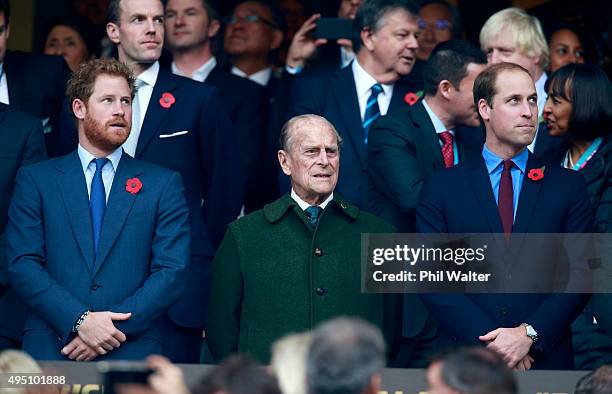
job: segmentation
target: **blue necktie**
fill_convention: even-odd
[[[98,244],[105,212],[106,204],[106,194],[104,184],[102,178],[102,169],[110,159],[104,158],[100,158],[91,160],[96,163],[96,169],[91,183],[90,198],[90,207],[93,231],[94,251],[97,251]]]
[[[320,216],[323,210],[321,207],[317,206],[311,206],[307,208],[306,208],[305,212],[309,219],[310,225],[314,228],[317,226]]]
[[[371,125],[380,115],[380,111],[377,99],[378,95],[383,91],[381,84],[377,83],[372,86],[370,96],[367,101],[363,124],[364,134],[364,143],[368,144],[367,143],[368,139],[369,129]]]

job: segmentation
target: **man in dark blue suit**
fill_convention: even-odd
[[[26,318],[27,308],[23,301],[9,285],[7,268],[4,231],[8,220],[8,207],[13,192],[15,176],[20,167],[47,159],[45,148],[43,130],[40,120],[34,117],[13,109],[6,105],[0,103],[0,144],[4,153],[0,158],[0,316],[10,316],[10,319],[2,319],[0,326],[0,350],[10,348],[19,348],[21,343],[22,329]]]
[[[55,153],[58,134],[58,124],[66,83],[70,75],[70,70],[62,57],[6,50],[10,31],[10,2],[6,0],[0,0],[0,102],[9,105],[13,108],[27,113],[40,119],[45,133],[46,147],[50,156]]]
[[[180,172],[185,186],[185,195],[190,213],[192,237],[191,254],[184,294],[169,310],[166,333],[164,337],[164,353],[175,362],[198,362],[200,347],[205,321],[211,263],[215,247],[221,240],[228,223],[237,217],[243,204],[243,179],[231,123],[221,105],[221,101],[215,89],[161,69],[158,62],[164,39],[164,9],[160,0],[110,0],[108,12],[107,36],[117,45],[119,60],[128,65],[136,76],[137,93],[134,98],[132,117],[133,124],[130,136],[123,147],[128,155]],[[73,141],[74,137],[67,136],[66,141]]]
[[[293,115],[308,114],[316,114],[324,117],[332,123],[343,138],[344,142],[340,170],[340,180],[337,186],[338,191],[349,201],[364,209],[364,188],[367,174],[366,151],[369,130],[372,122],[381,115],[406,105],[406,94],[414,89],[400,78],[409,74],[416,59],[417,37],[419,31],[417,21],[418,7],[409,0],[366,0],[359,9],[353,24],[353,46],[357,54],[356,60],[344,69],[302,77],[296,80],[292,90]]]
[[[478,76],[474,84],[474,100],[486,129],[486,141],[482,151],[482,156],[436,173],[428,180],[422,190],[417,212],[417,231],[428,233],[503,233],[514,243],[513,233],[583,233],[591,230],[593,220],[585,182],[580,176],[556,166],[543,166],[526,149],[534,137],[537,125],[537,96],[534,84],[527,70],[513,63],[501,63],[489,67]],[[502,355],[510,367],[521,369],[571,369],[573,362],[570,325],[588,301],[587,294],[428,294],[421,297],[440,325],[439,338],[441,343],[484,344]],[[527,261],[532,267],[522,267],[514,274],[521,275],[523,269],[537,271],[541,262]]]
[[[220,28],[220,22],[216,11],[208,0],[169,0],[166,4],[166,16],[165,23],[167,47],[171,53],[171,59],[165,62],[160,58],[161,66],[170,69],[175,74],[187,77],[217,88],[223,108],[232,120],[241,157],[243,172],[247,175],[245,193],[245,214],[261,208],[277,198],[275,175],[262,166],[264,162],[263,157],[267,135],[266,131],[267,119],[267,98],[265,88],[250,80],[232,74],[219,65],[212,51],[213,41],[216,37]]]
[[[79,142],[77,150],[68,155],[22,168],[17,175],[15,190],[9,211],[9,221],[6,232],[8,261],[11,284],[27,302],[31,309],[24,329],[23,348],[35,358],[50,360],[139,359],[161,351],[161,315],[178,298],[183,287],[184,270],[189,257],[189,214],[179,173],[132,158],[120,148],[129,135],[134,79],[128,67],[115,60],[96,60],[81,66],[68,85],[73,112],[78,124]]]

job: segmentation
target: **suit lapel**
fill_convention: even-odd
[[[475,194],[481,207],[487,221],[491,233],[503,233],[503,229],[501,223],[497,206],[493,192],[489,175],[488,173],[482,157],[469,161],[468,174]]]
[[[78,154],[75,150],[74,152],[61,159],[58,163],[57,168],[60,172],[58,179],[58,184],[60,191],[72,228],[73,233],[88,269],[91,273],[94,262],[94,253],[91,217],[86,181]]]
[[[358,99],[352,69],[353,68],[349,66],[334,73],[332,80],[333,86],[332,88],[346,126],[347,130],[339,130],[339,132],[348,138],[358,154],[362,166],[365,166],[366,160],[366,148],[365,144]]]
[[[16,106],[16,108],[22,108],[21,104],[22,92],[22,88],[21,84],[22,80],[20,77],[22,74],[18,69],[18,65],[13,62],[13,57],[10,51],[8,51],[5,57],[4,67],[4,71],[6,75],[7,81],[9,99],[10,105]]]
[[[423,104],[423,100],[418,100],[420,101],[410,108],[412,113],[412,117],[418,128],[421,133],[422,138],[424,138],[426,142],[426,146],[430,149],[430,156],[433,160],[434,169],[444,168],[444,164],[441,150],[440,141],[432,122]]]
[[[169,72],[160,68],[158,76],[146,112],[138,140],[135,157],[140,157],[140,156],[150,141],[158,132],[164,118],[172,108],[165,109],[160,105],[159,101],[163,93],[170,92],[179,87],[173,79],[173,75]]]
[[[95,275],[103,263],[120,233],[124,223],[138,195],[126,191],[126,181],[141,174],[143,171],[129,155],[123,154],[115,174],[108,200],[99,242],[93,273]]]

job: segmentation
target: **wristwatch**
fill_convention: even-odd
[[[537,332],[530,324],[526,323],[523,323],[520,325],[526,328],[526,335],[531,338],[534,343],[537,342],[538,338],[538,334]]]

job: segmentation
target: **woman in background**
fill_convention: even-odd
[[[59,18],[51,27],[46,37],[43,53],[49,55],[63,55],[70,69],[74,72],[81,63],[94,58],[97,48],[92,32],[84,20],[73,16]]]
[[[554,164],[559,164],[566,168],[577,171],[583,175],[586,182],[595,216],[595,224],[593,232],[608,233],[612,231],[612,144],[610,140],[610,132],[612,128],[612,86],[607,76],[599,67],[589,64],[569,64],[560,68],[551,75],[547,82],[548,98],[545,105],[544,112],[550,135],[564,138],[564,143],[549,155]],[[604,364],[612,364],[612,294],[594,294],[590,303],[572,325],[575,362],[577,369],[594,369]],[[610,272],[610,253],[606,253],[602,255],[606,271]],[[602,246],[606,247],[611,242],[607,242]]]

